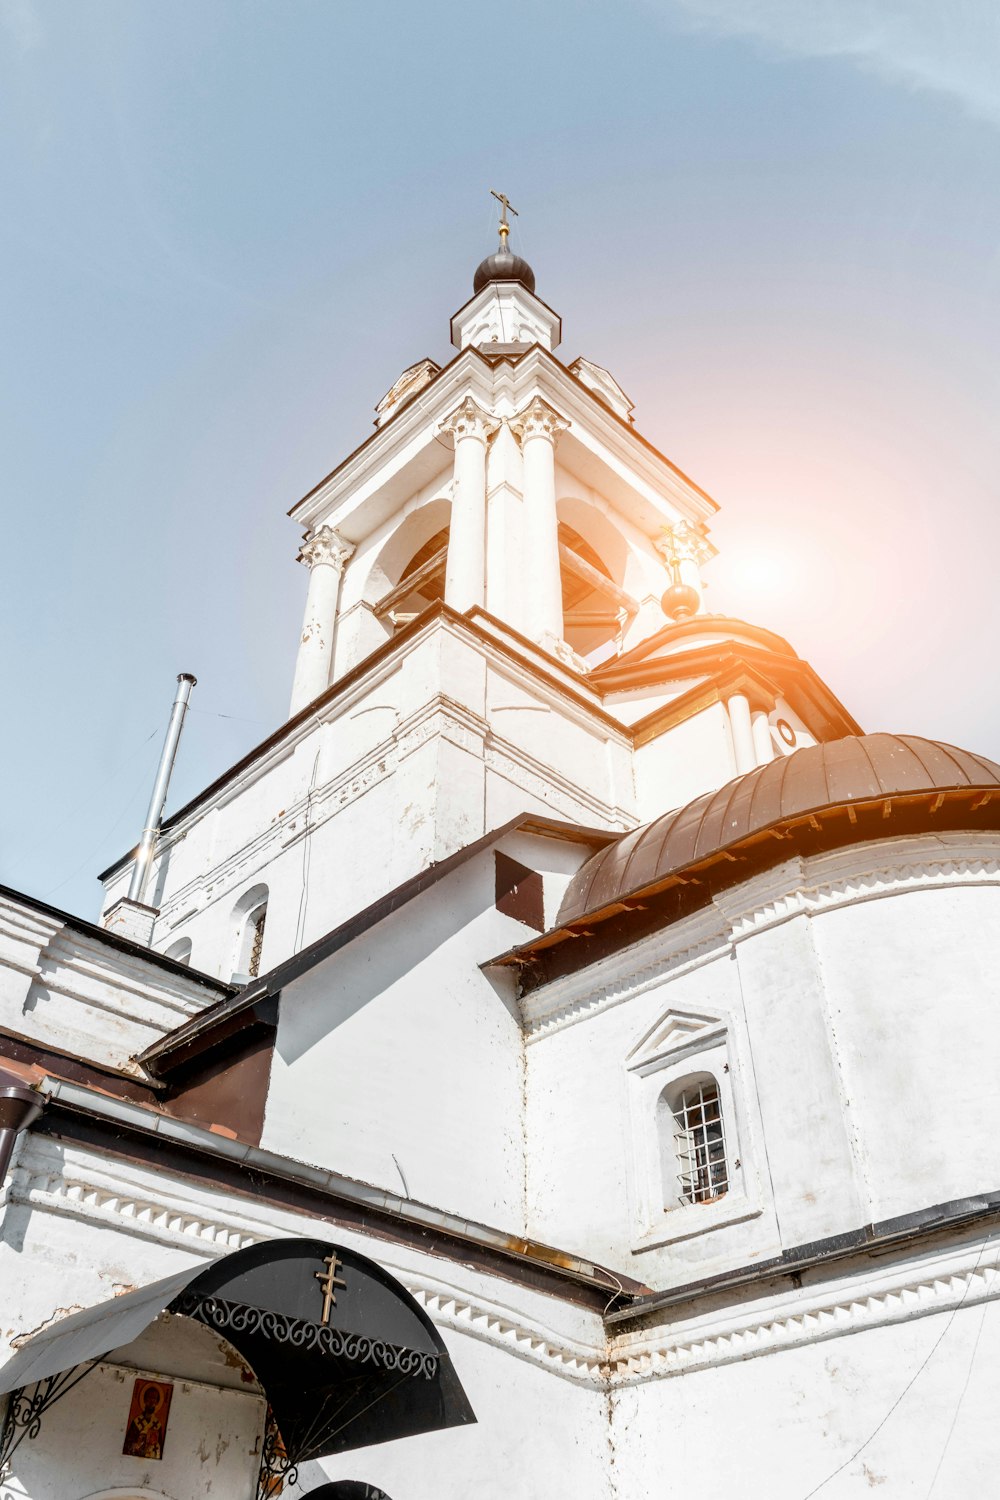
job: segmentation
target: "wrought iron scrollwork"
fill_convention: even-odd
[[[171,1304],[171,1311],[196,1319],[224,1334],[262,1335],[279,1344],[307,1351],[313,1351],[359,1364],[372,1364],[397,1374],[431,1380],[438,1374],[439,1354],[398,1347],[377,1339],[294,1318],[268,1310],[193,1292],[185,1292]]]
[[[261,1452],[261,1459],[257,1489],[257,1500],[275,1500],[281,1493],[285,1484],[294,1485],[298,1479],[297,1465],[291,1461],[270,1407],[268,1407],[266,1423]]]
[[[48,1377],[30,1386],[16,1389],[11,1394],[0,1440],[0,1479],[6,1474],[11,1458],[25,1437],[34,1440],[39,1434],[43,1415],[93,1369],[100,1361],[96,1359]]]

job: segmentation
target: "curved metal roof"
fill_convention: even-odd
[[[876,803],[895,798],[1000,787],[1000,765],[958,748],[922,738],[881,733],[846,738],[803,748],[755,769],[636,830],[607,846],[584,864],[571,881],[559,912],[559,927],[669,881],[669,877],[782,824],[854,804]]]

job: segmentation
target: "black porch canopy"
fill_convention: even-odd
[[[226,1339],[252,1369],[267,1400],[290,1465],[397,1438],[475,1422],[475,1416],[434,1324],[404,1287],[372,1261],[349,1250],[318,1240],[283,1239],[264,1242],[227,1255],[207,1267],[196,1266],[71,1316],[31,1338],[0,1371],[0,1394],[53,1381],[127,1346],[164,1311],[201,1322]]]

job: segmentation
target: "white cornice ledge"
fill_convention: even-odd
[[[803,859],[796,857],[718,895],[709,906],[597,962],[528,993],[520,1001],[523,1020],[529,1042],[627,1000],[692,967],[716,959],[737,943],[799,915],[817,916],[829,910],[925,889],[1000,885],[1000,833],[960,832],[923,834],[859,844]]]

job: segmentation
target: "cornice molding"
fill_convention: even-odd
[[[612,1340],[608,1364],[612,1385],[629,1385],[692,1372],[860,1332],[873,1327],[883,1327],[996,1299],[1000,1294],[1000,1241],[986,1241],[920,1258],[917,1264],[845,1279],[832,1296],[829,1289],[810,1288],[735,1317],[716,1312],[690,1320],[682,1330],[665,1334],[663,1328]]]
[[[32,1137],[17,1161],[6,1200],[37,1212],[74,1218],[117,1235],[123,1234],[209,1260],[256,1243],[292,1233],[315,1234],[316,1222],[297,1215],[241,1212],[241,1204],[199,1188],[135,1172],[122,1164],[98,1160],[65,1161],[51,1143]],[[600,1386],[607,1372],[603,1331],[595,1317],[595,1343],[567,1339],[564,1333],[518,1309],[511,1301],[500,1301],[473,1292],[459,1280],[442,1275],[440,1258],[434,1259],[434,1274],[416,1271],[411,1261],[399,1263],[390,1244],[348,1230],[337,1235],[376,1254],[379,1264],[396,1276],[440,1327],[468,1335],[581,1385]]]
[[[574,1338],[514,1304],[515,1292],[505,1299],[469,1289],[462,1277],[477,1274],[457,1264],[454,1276],[443,1275],[441,1258],[422,1268],[376,1237],[338,1229],[338,1236],[371,1254],[405,1285],[440,1328],[468,1335],[571,1382],[597,1389],[625,1388],[953,1310],[1000,1298],[1000,1241],[984,1240],[922,1253],[892,1268],[868,1261],[839,1276],[833,1285],[763,1291],[753,1305],[732,1312],[718,1307],[687,1317],[678,1305],[663,1311],[657,1324],[605,1339],[595,1326],[594,1342]],[[298,1214],[268,1212],[192,1185],[75,1152],[70,1161],[50,1142],[30,1137],[15,1166],[6,1201],[33,1211],[80,1220],[113,1236],[125,1235],[208,1259],[269,1238],[316,1232],[316,1221]]]
[[[437,736],[482,759],[487,768],[574,822],[595,820],[613,830],[626,830],[634,821],[628,811],[594,796],[498,733],[490,724],[444,694],[437,694],[402,722],[397,723],[381,741],[318,788],[305,792],[287,805],[283,816],[209,870],[200,872],[163,902],[156,929],[157,937],[179,925],[181,917],[191,916],[232,895],[238,886],[267,867],[279,851],[321,830],[330,820],[392,774],[407,757]]]
[[[529,1042],[619,1004],[679,974],[723,955],[735,944],[797,916],[817,916],[826,911],[923,889],[975,885],[1000,885],[1000,832],[919,834],[847,847],[808,858],[796,857],[714,897],[712,904],[588,967],[559,978],[520,998],[522,1017]]]

